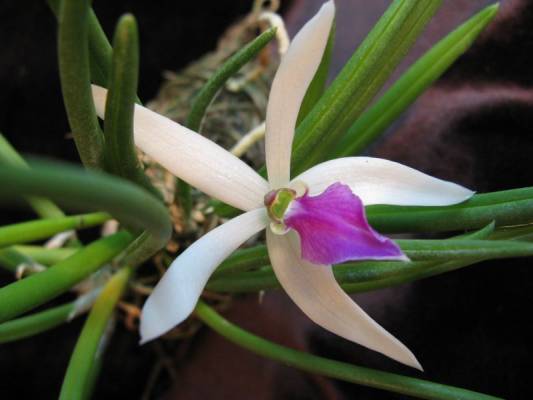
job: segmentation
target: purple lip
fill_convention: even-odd
[[[352,192],[348,186],[338,182],[331,185],[321,194],[316,196],[310,196],[306,193],[301,197],[293,200],[283,220],[286,226],[298,232],[301,242],[301,258],[316,264],[335,264],[351,260],[407,260],[407,258],[396,243],[390,239],[381,235],[372,229],[367,221],[363,204],[360,198]]]

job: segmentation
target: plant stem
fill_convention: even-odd
[[[29,257],[36,262],[46,265],[52,265],[61,261],[70,256],[74,254],[78,249],[74,248],[46,248],[41,246],[25,245],[16,245],[3,250],[13,249],[25,256]]]
[[[36,335],[51,329],[57,326],[69,321],[69,317],[74,308],[74,303],[69,303],[30,315],[6,322],[0,324],[0,343],[5,343],[18,340]]]
[[[55,234],[70,230],[87,228],[99,225],[110,219],[110,214],[100,212],[95,213],[64,217],[52,218],[37,220],[0,227],[0,247],[45,239]]]
[[[91,87],[89,54],[88,47],[88,30],[89,0],[62,0],[59,9],[59,20],[58,47],[60,79],[64,102],[69,122],[79,155],[83,164],[88,168],[101,169],[103,160],[103,136],[97,118],[92,97]]]
[[[127,247],[132,240],[132,236],[126,232],[122,231],[94,242],[80,250],[70,257],[40,273],[33,275],[0,288],[0,322],[6,321],[34,308],[65,292],[110,261]]]
[[[141,230],[147,230],[158,241],[160,248],[164,246],[170,237],[172,227],[166,207],[152,195],[145,190],[125,180],[102,173],[91,171],[85,171],[77,167],[62,163],[40,162],[32,163],[33,169],[27,171],[19,169],[6,167],[0,167],[0,200],[16,199],[20,196],[37,195],[47,197],[67,206],[97,211],[106,211],[126,226],[131,226]]]
[[[478,36],[496,15],[499,5],[495,4],[487,7],[461,25],[442,39],[412,65],[377,102],[360,116],[336,145],[334,150],[330,153],[329,158],[344,157],[360,153],[383,133],[433,82],[446,71],[453,62],[469,48]]]
[[[5,165],[23,168],[29,168],[26,162],[1,133],[0,134],[0,164]],[[42,218],[51,218],[64,216],[64,213],[54,203],[47,199],[38,197],[27,197],[26,200],[35,212]]]
[[[132,269],[125,267],[115,274],[107,283],[95,303],[86,321],[70,360],[61,390],[59,398],[62,400],[71,400],[84,399],[90,397],[90,392],[97,374],[98,366],[98,358],[106,344],[107,338],[105,334],[109,326],[114,309],[122,294],[127,284],[132,273]]]
[[[114,174],[129,180],[150,191],[153,195],[162,200],[161,192],[156,190],[142,170],[135,148],[133,136],[133,117],[136,98],[139,64],[139,42],[137,26],[135,19],[131,14],[123,15],[117,24],[114,39],[114,47],[105,112],[104,124],[105,142],[104,154],[106,170]]]
[[[433,399],[450,400],[454,399],[471,400],[494,400],[498,398],[463,389],[409,377],[378,371],[333,360],[294,350],[271,342],[250,333],[238,327],[225,319],[204,303],[200,301],[195,310],[196,315],[205,323],[218,333],[235,344],[262,356],[308,372],[379,389],[426,399]]]

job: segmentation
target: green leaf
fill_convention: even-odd
[[[42,196],[50,198],[60,204],[74,208],[92,211],[106,211],[126,226],[130,226],[143,230],[148,230],[158,241],[161,247],[165,245],[170,236],[172,228],[167,209],[163,204],[147,191],[127,181],[101,172],[89,171],[64,163],[38,161],[30,164],[33,168],[29,170],[0,166],[0,200],[5,201],[16,199],[20,196]]]
[[[514,257],[525,257],[533,255],[533,244],[517,241],[476,240],[470,239],[449,239],[447,240],[396,240],[408,257],[414,260],[430,260],[439,259],[451,260],[459,258],[475,258],[490,259]]]
[[[73,255],[42,272],[33,275],[0,288],[0,322],[6,321],[34,308],[69,290],[76,284],[86,278],[123,251],[132,240],[132,236],[128,232],[122,231],[94,242],[80,250]]]
[[[88,30],[89,57],[91,78],[92,82],[103,87],[107,87],[109,74],[111,70],[112,56],[113,51],[108,39],[103,30],[92,8],[90,8],[88,14],[87,20]],[[59,16],[61,0],[47,0],[48,5],[59,20]]]
[[[106,343],[105,332],[111,320],[114,309],[120,298],[127,284],[132,272],[131,268],[123,268],[118,272],[108,281],[94,305],[86,321],[70,360],[61,390],[59,398],[66,400],[72,400],[90,398],[90,392],[95,379],[98,365],[98,359],[100,358]]]
[[[413,378],[370,369],[317,356],[282,346],[266,340],[250,333],[242,329],[225,319],[210,307],[200,301],[195,310],[196,315],[206,324],[219,334],[238,346],[249,350],[259,355],[308,372],[362,385],[420,398],[448,400],[456,399],[467,400],[494,400],[498,398],[463,389]]]
[[[75,253],[79,249],[73,248],[46,248],[41,246],[23,245],[17,245],[3,250],[13,249],[21,254],[28,257],[37,262],[43,265],[51,265],[63,260],[68,257]]]
[[[26,268],[26,272],[33,272],[32,267],[36,266],[36,262],[31,257],[26,254],[20,252],[13,247],[9,247],[0,249],[0,266],[16,275],[18,273],[18,269],[22,267]]]
[[[367,106],[405,55],[440,5],[441,1],[437,0],[420,1],[416,0],[400,0],[394,1],[363,42],[313,109],[297,128],[293,149],[292,162],[292,176],[299,174],[319,162],[324,160],[330,147],[336,143]]]
[[[0,324],[0,343],[6,343],[33,336],[51,329],[64,323],[70,321],[69,317],[74,308],[74,303],[69,303],[56,307],[27,316],[16,319]]]
[[[55,234],[66,231],[87,228],[100,225],[111,218],[107,213],[91,213],[66,217],[50,218],[9,225],[0,228],[0,247],[16,244],[25,243],[48,238]]]
[[[209,79],[202,88],[195,96],[185,125],[192,130],[199,132],[202,120],[208,107],[218,92],[230,77],[259,53],[275,36],[275,29],[273,28],[264,32],[233,55],[226,60],[222,65]]]
[[[109,90],[106,104],[104,124],[105,141],[104,156],[106,170],[131,181],[145,188],[157,197],[162,200],[160,192],[154,188],[142,170],[135,148],[133,136],[133,118],[136,99],[139,64],[139,41],[136,21],[132,15],[128,14],[120,18],[117,25],[114,38],[114,48],[111,72],[109,82]]]
[[[69,122],[79,155],[83,164],[87,167],[94,169],[100,169],[103,161],[103,136],[99,126],[92,98],[88,46],[88,28],[89,0],[62,0],[59,9],[59,22],[58,45],[60,79],[64,102]]]
[[[356,120],[329,155],[329,158],[343,157],[357,154],[361,152],[387,129],[434,81],[442,75],[455,60],[467,50],[487,25],[496,15],[499,5],[495,4],[484,9],[457,28],[441,40],[411,66],[379,100]]]
[[[397,240],[404,251],[412,258],[423,261],[396,262],[392,261],[366,261],[334,265],[334,272],[337,280],[352,292],[372,290],[415,280],[460,268],[488,259],[530,255],[533,249],[528,243],[514,243],[507,241],[489,241],[484,239],[504,238],[511,240],[520,240],[533,232],[533,226],[505,227],[502,232],[493,230],[496,225],[492,222],[480,230],[441,240]],[[208,284],[208,288],[216,291],[239,292],[252,292],[280,287],[270,265],[266,245],[258,245],[250,248],[238,250],[218,267]],[[239,273],[253,269],[253,272]]]
[[[258,245],[253,247],[239,250],[234,253],[224,261],[221,264],[215,271],[213,275],[213,278],[223,275],[225,275],[237,272],[243,272],[256,267],[270,263],[266,246],[264,245]]]
[[[2,134],[0,132],[0,162],[2,165],[25,168],[29,168],[25,161],[17,152]],[[26,200],[36,213],[43,218],[51,218],[64,216],[64,213],[52,202],[47,199],[36,197],[28,197]]]
[[[458,230],[467,230],[480,228],[495,220],[496,226],[525,224],[533,221],[533,187],[530,187],[475,195],[468,201],[452,206],[433,207],[411,206],[394,206],[382,205],[370,206],[366,208],[368,219],[373,228],[381,232],[393,233],[398,232],[440,232]]]
[[[499,240],[503,240],[507,239],[512,240],[529,241],[533,241],[533,223],[528,225],[518,226],[505,226],[493,232],[490,236],[491,239]]]

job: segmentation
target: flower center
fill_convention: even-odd
[[[274,233],[282,234],[286,232],[287,230],[283,221],[285,215],[292,201],[296,198],[297,194],[296,191],[288,188],[282,188],[280,189],[272,190],[265,195],[264,202],[268,215],[272,221],[271,228]]]

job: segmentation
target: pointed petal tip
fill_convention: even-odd
[[[419,370],[424,370],[412,352],[402,343],[388,332],[365,313],[340,287],[336,281],[330,266],[322,265],[316,265],[303,261],[298,254],[298,236],[293,232],[287,234],[285,238],[271,234],[267,229],[267,245],[273,268],[280,283],[287,293],[306,315],[317,324],[341,337],[383,354],[388,357],[401,363]]]
[[[408,348],[404,346],[403,352],[404,353],[399,355],[399,357],[394,357],[395,360],[405,365],[413,368],[418,370],[422,372],[424,372],[424,370],[422,366],[415,356]]]
[[[141,324],[139,329],[141,337],[139,341],[139,345],[141,346],[153,340],[167,332],[160,333],[162,334],[157,334],[153,332],[150,333],[146,331],[146,326],[143,322],[142,316],[141,318]]]
[[[335,13],[335,4],[334,0],[329,0],[323,4],[320,11],[325,10],[323,11]]]
[[[141,345],[166,333],[185,320],[193,311],[209,278],[216,267],[245,241],[265,227],[267,220],[266,211],[261,208],[243,214],[210,231],[190,246],[173,261],[146,301],[141,312],[140,325]]]
[[[330,1],[323,4],[319,10],[300,30],[293,39],[288,50],[282,58],[272,84],[268,101],[266,116],[266,130],[265,143],[266,163],[270,188],[277,189],[286,186],[290,179],[290,164],[292,143],[299,109],[309,86],[319,66],[327,44],[335,14],[334,2]]]

